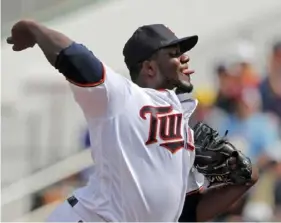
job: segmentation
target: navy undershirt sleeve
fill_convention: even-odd
[[[62,50],[58,56],[55,64],[55,68],[59,70],[59,72],[63,74],[67,79],[73,83],[83,87],[95,86],[102,83],[104,78],[103,69],[103,65],[101,61],[89,50],[82,44],[72,43],[70,46]]]

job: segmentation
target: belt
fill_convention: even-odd
[[[71,206],[72,207],[73,207],[78,203],[78,199],[74,196],[72,196],[68,198],[67,201]]]

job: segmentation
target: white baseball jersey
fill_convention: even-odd
[[[95,164],[95,170],[87,186],[73,192],[80,204],[74,207],[75,211],[84,217],[86,221],[91,221],[91,213],[96,213],[107,221],[146,222],[177,221],[181,213],[186,193],[196,190],[203,185],[204,178],[192,168],[195,156],[194,151],[192,132],[187,123],[190,115],[195,109],[197,102],[191,99],[187,100],[181,105],[179,98],[173,91],[159,91],[152,89],[140,88],[129,80],[116,73],[108,67],[104,66],[104,82],[96,87],[86,88],[71,85],[76,100],[82,109],[86,118],[90,132],[92,156]],[[185,112],[183,116],[183,105]]]

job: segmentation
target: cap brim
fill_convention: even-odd
[[[178,39],[174,41],[173,41],[166,46],[166,47],[175,45],[179,45],[180,47],[181,52],[184,53],[190,50],[197,44],[198,40],[198,36],[196,35],[192,36],[186,37],[179,39]]]

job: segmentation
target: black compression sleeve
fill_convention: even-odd
[[[73,43],[67,48],[61,51],[56,60],[55,68],[59,70],[59,72],[63,74],[67,79],[73,83],[83,87],[84,86],[86,87],[91,86],[95,86],[103,82],[104,75],[103,72],[103,66],[100,60],[96,58],[94,54],[81,44]]]

